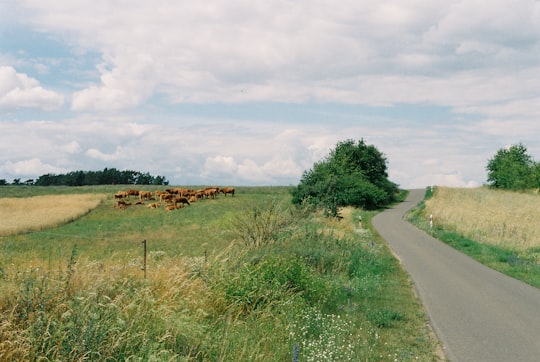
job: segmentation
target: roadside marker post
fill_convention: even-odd
[[[142,245],[143,243],[143,265],[142,269],[144,272],[144,279],[146,279],[147,275],[147,244],[146,240],[143,240]]]

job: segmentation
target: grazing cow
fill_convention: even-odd
[[[153,197],[153,195],[151,191],[141,191],[140,190],[139,195],[140,200],[146,199],[151,200]]]
[[[115,199],[120,199],[127,198],[128,196],[127,192],[123,191],[118,191],[114,196]]]
[[[235,194],[235,188],[233,187],[228,187],[224,188],[220,189],[220,190],[225,196],[230,193],[233,197]]]
[[[190,196],[193,192],[193,190],[183,188],[179,188],[178,191],[178,195],[181,196]]]
[[[169,194],[167,192],[159,190],[158,189],[155,193],[156,198],[157,198],[161,200],[161,196],[165,194]]]
[[[175,195],[174,194],[166,193],[160,195],[160,201],[163,202],[173,202]]]
[[[123,209],[128,208],[126,207],[132,204],[130,203],[128,203],[123,200],[118,200],[117,203],[117,208],[119,209]]]
[[[177,205],[179,203],[183,206],[185,204],[190,205],[190,204],[189,200],[185,197],[181,196],[182,197],[176,197],[174,200],[174,205]]]
[[[202,190],[205,197],[208,198],[215,198],[218,192],[219,192],[219,188],[217,187],[208,187],[203,190]]]
[[[127,191],[127,195],[130,196],[139,196],[139,190],[131,189]]]

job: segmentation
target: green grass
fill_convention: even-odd
[[[318,214],[291,207],[288,187],[238,188],[236,196],[202,201],[171,213],[133,206],[121,211],[113,208],[112,194],[123,187],[78,188],[77,192],[108,192],[112,197],[82,218],[57,228],[0,238],[0,360],[83,360],[275,361],[290,360],[296,350],[300,361],[340,361],[437,360],[435,353],[436,343],[430,336],[425,316],[406,275],[385,244],[369,227],[374,212],[355,210],[341,221],[328,220]],[[148,274],[145,280],[142,271],[142,239],[148,242]],[[28,188],[26,193],[69,193],[70,188]],[[364,229],[355,230],[359,213],[363,217]],[[1,189],[3,197],[22,189]]]
[[[449,228],[442,227],[437,225],[432,228],[429,225],[429,217],[425,211],[425,203],[421,202],[417,207],[407,214],[407,220],[434,237],[440,240],[489,267],[510,276],[523,281],[540,289],[540,265],[537,261],[538,248],[529,249],[527,254],[511,248],[493,245],[485,243],[481,243],[466,237]],[[426,200],[432,195],[429,189],[426,193]]]

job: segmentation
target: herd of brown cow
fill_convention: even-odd
[[[115,203],[115,208],[120,209],[125,209],[131,205],[145,205],[148,201],[147,208],[160,208],[164,206],[166,211],[170,211],[178,209],[202,199],[215,198],[220,192],[227,196],[227,194],[235,195],[235,187],[229,187],[221,188],[219,187],[209,187],[197,190],[182,188],[169,188],[164,191],[158,190],[153,192],[149,191],[132,189],[125,191],[118,191],[114,196]],[[130,199],[132,196],[139,199],[132,203]]]

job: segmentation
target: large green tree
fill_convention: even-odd
[[[530,188],[534,187],[538,187],[537,174],[539,168],[532,158],[527,152],[527,148],[523,144],[519,143],[506,148],[499,149],[495,155],[488,162],[486,167],[487,173],[487,181],[492,187],[504,189],[518,190]]]
[[[293,203],[298,204],[307,202],[324,208],[330,214],[335,216],[339,207],[346,206],[352,206],[371,209],[383,206],[391,202],[395,201],[398,190],[397,185],[388,179],[386,157],[375,146],[366,144],[363,139],[356,141],[349,139],[338,143],[325,159],[314,164],[313,168],[304,172],[298,186],[292,190]]]

